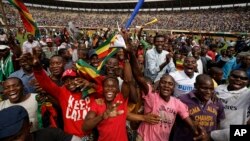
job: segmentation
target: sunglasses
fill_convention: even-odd
[[[243,80],[248,80],[248,77],[245,77],[239,76],[235,74],[231,74],[231,78],[232,77],[235,79],[241,78],[239,79]]]

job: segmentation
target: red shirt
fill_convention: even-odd
[[[210,50],[207,52],[207,55],[212,58],[213,61],[215,61],[216,54],[217,53]]]
[[[34,70],[34,75],[37,80],[42,88],[48,93],[56,99],[59,103],[62,110],[64,126],[64,131],[69,134],[72,134],[77,136],[82,137],[86,135],[87,134],[82,131],[82,126],[84,122],[85,117],[90,109],[90,103],[94,101],[94,99],[89,97],[87,97],[84,99],[82,99],[82,95],[80,92],[74,93],[73,93],[68,90],[67,90],[65,86],[60,87],[55,84],[46,74],[44,70],[38,71]]]
[[[123,114],[112,118],[108,118],[100,122],[97,127],[99,134],[98,141],[128,141],[126,130],[126,122],[127,108],[127,104],[128,100],[123,98],[122,94],[118,93],[114,101],[122,101],[122,104],[116,109],[119,110],[124,110],[124,112]],[[100,105],[99,105],[95,102],[94,101],[91,107],[91,111],[95,112],[98,115],[100,115],[106,111],[106,104]]]

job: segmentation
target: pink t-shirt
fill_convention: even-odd
[[[138,130],[138,134],[142,137],[143,141],[168,141],[169,139],[170,132],[175,121],[176,115],[178,114],[183,119],[187,118],[189,115],[188,111],[188,107],[178,99],[174,97],[171,96],[169,101],[167,102],[162,99],[159,94],[160,93],[154,93],[152,92],[152,88],[149,84],[149,92],[148,94],[143,96],[144,100],[145,100],[144,105],[144,113],[152,113],[158,115],[160,115],[161,119],[160,123],[154,125],[146,123],[147,122],[142,122]]]

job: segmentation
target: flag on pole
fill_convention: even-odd
[[[26,30],[32,34],[37,38],[39,37],[39,28],[38,30],[37,23],[35,21],[27,8],[21,0],[8,0],[8,2],[16,8],[19,12],[21,19]]]
[[[98,56],[98,59],[102,60],[97,69],[98,73],[99,72],[109,58],[110,58],[115,54],[117,53],[118,49],[119,48],[123,47],[126,48],[125,42],[122,36],[118,34],[112,36],[103,43],[100,47],[96,48],[96,50],[95,51]]]

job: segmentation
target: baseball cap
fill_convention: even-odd
[[[12,106],[4,109],[0,111],[0,139],[3,138],[11,136],[17,134],[21,129],[23,125],[23,122],[26,117],[28,117],[28,113],[24,107],[16,105],[17,106]]]
[[[62,76],[62,79],[66,77],[76,77],[77,75],[77,74],[74,70],[70,69],[69,69],[65,71],[64,72]]]
[[[5,45],[0,45],[0,50],[5,50],[3,49],[11,48],[9,46]]]

